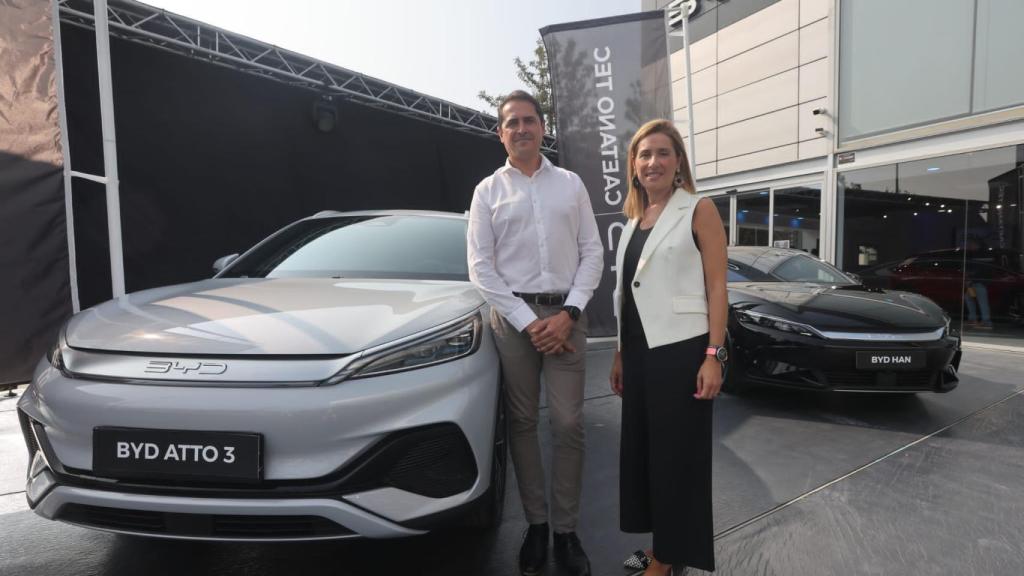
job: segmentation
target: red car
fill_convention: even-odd
[[[964,296],[971,293],[977,301],[978,283],[985,288],[992,321],[1021,323],[1024,318],[1024,252],[1003,249],[993,249],[970,251],[951,249],[928,252],[911,256],[901,261],[878,265],[857,272],[866,286],[902,290],[919,293],[933,300],[955,317],[968,306]]]

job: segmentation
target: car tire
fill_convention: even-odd
[[[500,523],[503,513],[505,497],[507,474],[508,448],[508,426],[505,406],[500,392],[495,418],[495,425],[490,472],[490,486],[467,516],[465,522],[466,527],[487,529],[497,527]]]

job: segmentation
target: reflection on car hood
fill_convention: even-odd
[[[871,289],[859,285],[839,286],[805,283],[763,282],[739,282],[728,284],[730,305],[740,309],[749,309],[790,319],[822,329],[863,331],[881,329],[897,331],[932,330],[943,326],[945,322],[944,313],[935,303],[923,296],[907,292]]]
[[[143,291],[111,300],[75,316],[68,325],[67,341],[74,348],[147,353],[237,355],[348,354],[425,330],[468,313],[482,305],[484,300],[468,282],[393,280],[346,280],[315,278],[286,278],[282,279],[215,279]]]

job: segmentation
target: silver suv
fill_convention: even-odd
[[[31,459],[26,491],[31,507],[42,517],[112,532],[173,538],[220,540],[305,540],[353,537],[385,538],[415,535],[456,520],[489,527],[500,519],[505,486],[506,438],[498,366],[483,300],[468,280],[465,243],[466,219],[460,215],[425,211],[320,213],[286,227],[242,255],[218,260],[221,269],[213,279],[138,292],[100,304],[71,318],[38,369],[17,410]]]

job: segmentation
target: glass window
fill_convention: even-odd
[[[889,225],[890,212],[902,210],[901,199],[896,193],[896,165],[886,166],[841,172],[837,176],[837,231],[836,262],[841,269],[854,272],[878,262],[880,249],[883,260],[904,258],[907,252],[901,247],[888,251],[890,244],[880,242],[881,238],[873,235],[875,227]]]
[[[743,282],[750,281],[750,279],[742,274],[738,269],[736,269],[731,265],[727,270],[727,282]]]
[[[860,275],[865,285],[902,290],[924,294],[946,310],[969,339],[1024,338],[1024,203],[1021,196],[1024,179],[1024,146],[1001,148],[903,163],[885,167],[839,173],[838,204],[839,230],[837,252],[840,268]]]
[[[737,230],[736,245],[743,246],[769,246],[769,190],[762,190],[753,192],[738,194],[736,198],[736,224]]]
[[[817,256],[819,252],[820,238],[820,210],[821,198],[820,185],[774,190],[774,208],[773,245],[776,246],[803,250]]]
[[[1024,18],[1024,3],[1019,0],[978,0],[975,38],[973,111],[981,112],[1024,103],[1024,75],[1020,71],[1024,60],[1024,38],[1019,31]]]
[[[720,215],[725,231],[726,239],[730,238],[730,196],[726,195],[722,196],[717,196],[712,199]]]
[[[766,273],[752,266],[748,263],[741,262],[742,256],[734,258],[734,254],[730,252],[727,268],[727,282],[766,282],[777,281],[777,279]]]
[[[901,0],[897,2],[879,2],[868,0],[845,0],[841,3],[839,77],[839,135],[841,141],[931,122],[970,113],[971,104],[974,2],[960,0]],[[1018,42],[1019,33],[1008,33],[1006,42]],[[1007,85],[1020,79],[1004,81]],[[1021,65],[1017,59],[1015,70]]]
[[[264,278],[291,277],[380,278],[432,279],[469,281],[465,241],[467,222],[460,218],[401,215],[351,216],[305,220],[284,229],[252,253],[246,255],[228,269],[225,276]]]
[[[794,256],[785,260],[772,271],[773,276],[782,281],[791,282],[803,282],[837,284],[851,284],[851,280],[837,270],[823,262],[804,256]]]

